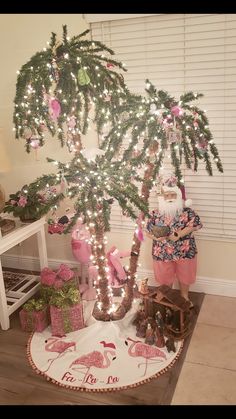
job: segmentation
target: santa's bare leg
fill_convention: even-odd
[[[186,299],[186,300],[190,302],[190,308],[191,310],[194,306],[194,305],[190,299],[189,298],[189,285],[184,284],[180,282],[179,281],[180,292],[181,296]]]
[[[195,283],[196,279],[197,262],[196,255],[194,258],[190,259],[181,259],[176,261],[176,274],[179,284],[180,292],[182,297],[191,302],[191,304],[190,308],[192,308],[194,304],[190,301],[189,294],[189,289],[191,284]]]
[[[183,297],[187,300],[189,300],[189,294],[188,296],[189,290],[189,285],[184,284],[180,282],[179,281],[180,292],[182,297]]]

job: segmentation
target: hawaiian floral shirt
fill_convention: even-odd
[[[177,260],[182,258],[186,259],[193,259],[197,252],[197,250],[194,236],[191,233],[174,242],[167,239],[160,242],[153,239],[152,253],[153,259],[159,261],[166,261]],[[202,228],[202,224],[198,215],[190,208],[186,207],[181,214],[174,217],[170,217],[158,214],[158,211],[153,211],[150,219],[147,224],[147,230],[150,232],[152,228],[152,225],[163,226],[169,226],[171,235],[175,232],[186,227],[195,227],[196,230]]]

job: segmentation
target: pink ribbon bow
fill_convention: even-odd
[[[53,286],[57,288],[61,288],[63,286],[64,282],[68,281],[74,277],[74,272],[65,264],[61,264],[57,272],[55,272],[49,268],[48,267],[44,268],[43,269],[40,276],[42,285],[51,286]]]

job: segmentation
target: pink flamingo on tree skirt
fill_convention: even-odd
[[[104,353],[103,353],[99,351],[94,351],[87,354],[83,355],[71,363],[70,367],[73,370],[78,370],[87,368],[82,383],[82,385],[85,381],[88,375],[91,367],[100,368],[102,369],[107,368],[110,366],[111,361],[108,357],[108,354],[112,356],[112,361],[116,359],[116,354],[114,350],[112,350],[112,349],[116,349],[116,346],[112,343],[107,343],[104,341],[99,342],[105,347],[112,348],[104,351]]]
[[[153,347],[140,341],[136,341],[130,338],[126,338],[128,339],[124,342],[128,347],[128,343],[127,341],[129,341],[133,342],[130,346],[128,350],[129,355],[133,357],[141,357],[145,358],[145,362],[143,363],[139,363],[138,366],[139,369],[141,365],[145,365],[145,371],[143,375],[144,376],[146,375],[147,367],[148,365],[158,363],[164,361],[162,360],[155,360],[154,358],[160,357],[166,359],[166,356],[164,352],[155,347]],[[155,361],[153,362],[148,364],[148,360]],[[135,349],[132,351],[133,347]]]
[[[53,362],[61,357],[67,352],[71,352],[76,350],[76,342],[65,342],[63,341],[59,338],[50,338],[45,341],[46,345],[45,346],[45,351],[56,352],[58,353],[58,356],[52,359],[48,359],[48,363],[49,361],[50,363],[48,367],[44,372],[47,372],[51,366]]]

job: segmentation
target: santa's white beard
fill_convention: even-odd
[[[159,213],[162,215],[169,216],[173,218],[177,215],[181,213],[183,209],[183,203],[182,198],[178,197],[175,200],[171,201],[166,200],[161,196],[159,197],[158,198],[158,204]]]

